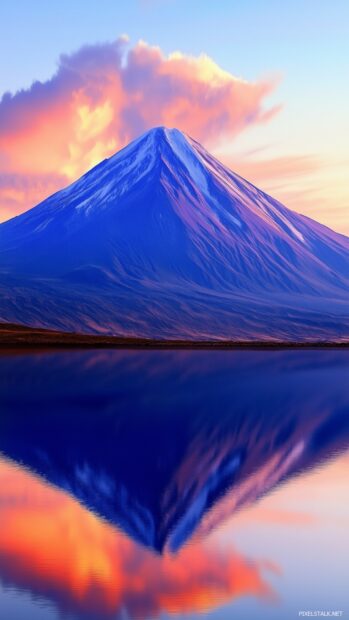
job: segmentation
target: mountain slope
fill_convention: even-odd
[[[0,319],[44,327],[150,338],[225,338],[298,340],[349,339],[349,239],[305,217],[292,212],[222,165],[197,143],[175,129],[155,128],[109,159],[102,162],[69,187],[57,193],[26,213],[0,225]]]

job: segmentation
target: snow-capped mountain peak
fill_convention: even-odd
[[[57,327],[74,331],[91,331],[159,338],[294,339],[349,338],[349,239],[311,220],[291,211],[222,164],[193,139],[176,129],[157,127],[147,132],[111,157],[103,161],[71,185],[50,197],[26,213],[0,225],[0,279],[6,292],[0,302],[0,319],[47,327]],[[30,304],[19,304],[15,292],[16,286],[25,291]]]

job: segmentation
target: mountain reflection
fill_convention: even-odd
[[[349,442],[349,393],[346,387],[349,365],[349,352],[341,350],[264,351],[94,351],[0,355],[0,451],[4,456],[0,463],[0,582],[54,603],[59,613],[82,619],[118,617],[147,618],[167,613],[206,612],[220,604],[246,596],[275,600],[271,576],[279,568],[270,560],[250,560],[229,543],[222,548],[205,535],[236,511],[249,505],[293,475],[309,469],[345,448]]]
[[[1,423],[0,450],[4,454],[70,494],[112,524],[116,525],[135,541],[160,553],[167,549],[176,553],[194,534],[202,535],[236,510],[253,502],[293,474],[313,466],[346,446],[349,438],[349,394],[346,385],[349,363],[349,352],[341,350],[263,351],[101,351],[88,351],[14,355],[0,358],[1,383],[0,388]]]

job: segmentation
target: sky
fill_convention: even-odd
[[[109,156],[145,130],[154,125],[176,126],[198,140],[227,165],[293,209],[316,219],[342,233],[349,234],[349,126],[348,113],[349,87],[349,3],[345,0],[294,0],[286,2],[263,0],[204,2],[197,0],[100,0],[96,2],[44,0],[11,2],[3,0],[0,6],[0,53],[2,60],[0,79],[0,222],[30,208],[55,191],[67,185],[103,158]]]

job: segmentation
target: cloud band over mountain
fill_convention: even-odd
[[[112,154],[146,129],[156,125],[176,126],[210,147],[222,138],[231,138],[248,126],[265,122],[278,110],[265,106],[265,99],[275,86],[273,80],[250,82],[240,79],[225,71],[206,55],[195,57],[176,52],[167,56],[158,48],[141,41],[131,48],[126,37],[121,37],[113,43],[86,46],[69,55],[61,55],[56,75],[45,82],[36,82],[28,89],[13,94],[5,93],[0,102],[0,221],[31,207],[49,194],[77,177],[102,159]]]

